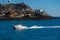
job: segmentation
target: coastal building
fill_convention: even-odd
[[[25,11],[25,12],[20,14],[22,18],[23,17],[33,17],[35,12],[31,11]]]
[[[35,16],[40,16],[41,14],[40,10],[35,10]]]
[[[49,16],[44,10],[40,10],[41,14],[41,15],[45,16]]]

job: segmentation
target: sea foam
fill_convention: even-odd
[[[35,29],[46,28],[60,28],[60,26],[39,26],[35,25],[30,27],[19,25],[17,25],[13,26],[17,29],[23,30],[24,29]]]

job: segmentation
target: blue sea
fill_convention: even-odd
[[[13,25],[18,25],[19,24],[23,26],[30,27],[34,26],[41,27],[39,26],[46,27],[50,26],[48,27],[57,26],[57,27],[60,26],[60,20],[6,20],[4,21],[0,21],[0,40],[60,40],[60,28],[45,28],[33,29],[19,30],[17,30],[13,29]]]

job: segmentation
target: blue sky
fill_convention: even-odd
[[[28,5],[33,9],[40,9],[44,10],[47,14],[52,15],[50,16],[60,17],[60,0],[23,0],[23,1],[26,5]],[[21,3],[22,1],[22,0],[12,0],[11,4],[12,3]],[[5,3],[8,3],[7,0],[4,0],[4,4]],[[1,0],[0,1],[0,3],[3,3],[3,1]]]

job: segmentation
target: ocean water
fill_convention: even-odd
[[[13,25],[18,25],[18,24],[23,26],[30,27],[34,26],[38,27],[42,26],[40,27],[51,27],[55,26],[58,27],[59,26],[60,27],[60,20],[7,20],[3,21],[0,21],[0,40],[60,40],[60,28],[41,28],[36,29],[35,27],[35,29],[31,29],[21,30],[17,30],[13,29]]]

